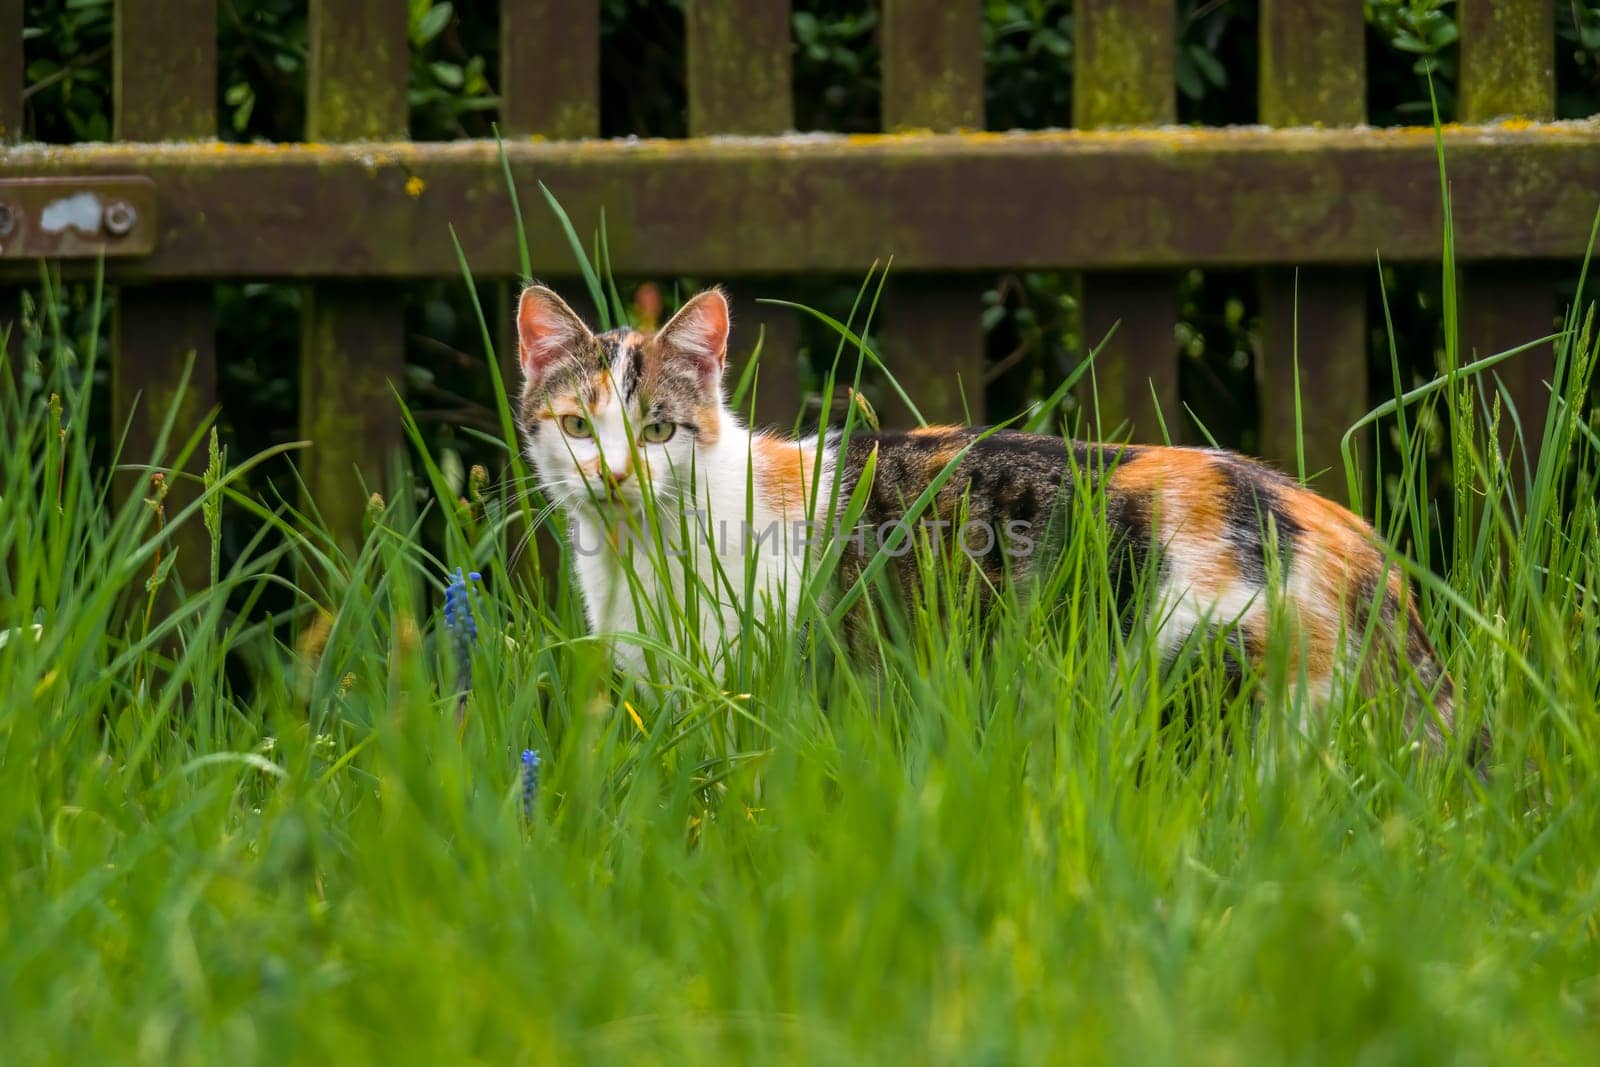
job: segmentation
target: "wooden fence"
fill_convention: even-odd
[[[544,180],[586,234],[604,206],[617,273],[727,278],[741,300],[803,273],[863,271],[875,258],[896,257],[881,329],[887,356],[931,418],[959,418],[965,402],[981,418],[983,272],[1021,268],[1081,270],[1085,334],[1093,340],[1122,323],[1097,365],[1104,416],[1153,435],[1152,401],[1176,413],[1179,360],[1173,340],[1179,270],[1200,264],[1258,268],[1263,323],[1262,438],[1267,455],[1292,461],[1294,318],[1310,470],[1336,466],[1339,433],[1366,410],[1367,284],[1375,261],[1438,260],[1442,217],[1432,131],[1366,129],[1363,6],[1356,0],[1261,0],[1259,105],[1264,129],[1176,129],[1173,0],[1076,0],[1075,131],[984,133],[981,5],[973,0],[882,0],[883,136],[784,136],[793,124],[789,3],[687,1],[688,140],[599,142],[599,20],[597,0],[503,0],[502,118],[512,173],[531,218]],[[216,144],[216,0],[118,1],[115,46],[115,144],[0,149],[0,202],[13,201],[12,233],[0,236],[0,283],[36,277],[38,192],[15,179],[57,178],[67,190],[119,175],[150,180],[122,204],[121,233],[77,234],[76,253],[106,251],[107,278],[118,285],[113,363],[119,413],[142,391],[132,447],[139,448],[190,351],[198,356],[183,412],[197,419],[215,403],[214,280],[303,279],[301,429],[316,445],[301,461],[311,492],[338,529],[357,530],[362,509],[353,469],[376,473],[401,437],[388,383],[402,379],[403,321],[391,287],[408,279],[458,274],[447,226],[454,226],[479,278],[514,278],[519,265],[500,160],[492,142],[408,143],[406,3],[311,0],[307,144],[260,146]],[[1464,345],[1483,353],[1550,333],[1557,275],[1582,255],[1600,191],[1600,140],[1591,126],[1554,123],[1553,0],[1461,0],[1460,118],[1445,135],[1467,299]],[[735,321],[769,328],[762,384],[775,417],[793,400],[795,321],[749,303]],[[0,0],[0,132],[20,127],[21,0]],[[1509,363],[1504,372],[1529,417],[1543,408],[1549,354]],[[553,226],[532,226],[534,265],[544,278],[569,274],[574,264]]]

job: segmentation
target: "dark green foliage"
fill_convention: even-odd
[[[682,137],[687,134],[687,93],[684,60],[686,42],[682,0],[605,0],[601,8],[601,134],[608,137],[637,136]]]
[[[879,19],[877,4],[854,4],[838,0],[805,0],[795,5],[792,17],[794,68],[795,126],[801,130],[832,130],[855,133],[876,131],[881,128],[878,110],[881,93],[880,55],[877,34]]]
[[[301,0],[256,0],[247,4],[227,0],[219,7],[219,85],[222,95],[219,117],[219,135],[228,140],[292,141],[302,138],[305,125],[306,45],[306,4]]]
[[[1370,29],[1368,91],[1370,120],[1374,125],[1427,124],[1432,114],[1429,92],[1430,78],[1443,121],[1454,119],[1458,32],[1452,9],[1454,0],[1365,0],[1365,10]]]
[[[75,0],[64,4],[56,0],[29,0],[25,8],[24,29],[26,60],[25,89],[30,125],[25,128],[26,139],[56,142],[108,140],[111,136],[112,0]]]
[[[1556,64],[1557,70],[1557,119],[1587,118],[1600,109],[1600,5],[1589,0],[1558,3],[1556,20],[1557,36]]]
[[[1037,0],[1029,3],[989,3],[985,4],[986,87],[986,124],[992,129],[1067,127],[1071,125],[1073,40],[1071,4],[1062,0]]]

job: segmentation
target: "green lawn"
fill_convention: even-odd
[[[1455,527],[1420,570],[1425,619],[1452,668],[1465,721],[1492,723],[1499,747],[1486,787],[1454,756],[1424,760],[1400,733],[1398,700],[1346,701],[1299,733],[1300,706],[1281,640],[1241,700],[1222,696],[1219,648],[1203,648],[1159,690],[1118,646],[1100,527],[1080,525],[1046,600],[974,617],[952,588],[944,624],[878,628],[876,670],[840,661],[818,628],[754,644],[729,678],[664,648],[656,686],[628,688],[584,632],[568,583],[538,581],[519,542],[521,498],[497,492],[433,517],[425,539],[407,493],[394,493],[360,551],[343,551],[307,516],[239,491],[238,464],[214,463],[205,499],[260,518],[268,535],[206,590],[181,593],[170,550],[174,528],[210,521],[208,506],[158,516],[140,501],[118,511],[89,457],[87,401],[57,364],[43,386],[4,402],[0,471],[0,1058],[10,1062],[659,1062],[755,1060],[950,1062],[1600,1062],[1600,744],[1600,523],[1596,426],[1556,403],[1533,477],[1516,478],[1470,445],[1489,436],[1473,406],[1490,376],[1469,370],[1380,423],[1403,444],[1379,518],[1401,544],[1429,545],[1422,427],[1450,426]],[[473,688],[458,731],[453,657],[441,614],[443,586],[456,566],[477,570]],[[1563,395],[1586,396],[1594,346],[1578,320],[1561,345]],[[249,604],[291,575],[296,614],[268,619]],[[543,759],[532,815],[524,817],[518,755],[530,748]],[[418,455],[417,481],[444,496],[440,473]],[[1162,722],[1169,698],[1193,709],[1192,721]]]

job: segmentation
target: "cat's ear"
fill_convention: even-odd
[[[538,381],[553,364],[574,351],[594,337],[579,317],[552,289],[532,284],[521,293],[517,317],[520,359],[525,378],[531,381]]]
[[[700,293],[687,302],[655,336],[665,358],[693,361],[703,377],[713,382],[719,379],[725,363],[729,330],[729,309],[726,296],[718,287]]]

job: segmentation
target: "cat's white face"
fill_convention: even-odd
[[[668,503],[692,498],[700,450],[715,444],[721,429],[720,379],[725,355],[728,323],[726,299],[715,289],[698,295],[654,336],[623,328],[595,336],[559,297],[546,288],[533,287],[524,292],[519,309],[519,340],[525,380],[521,408],[527,453],[547,497],[563,506],[584,508],[609,519],[640,514],[647,499]]]

